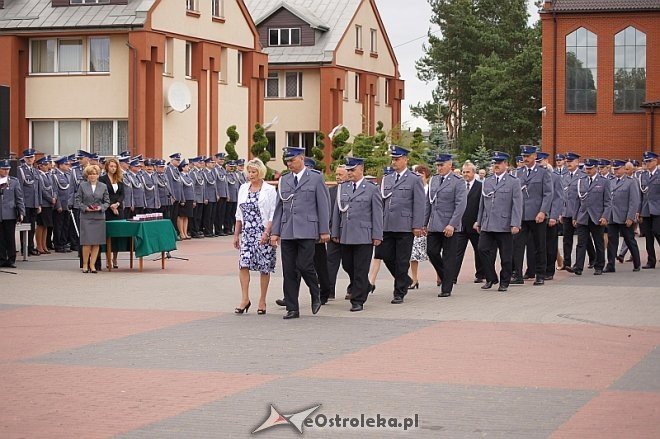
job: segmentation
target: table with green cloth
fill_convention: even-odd
[[[106,254],[108,270],[112,270],[111,258],[112,252],[112,238],[118,238],[125,237],[130,238],[130,268],[133,268],[133,252],[135,253],[135,257],[139,258],[139,271],[143,271],[143,257],[152,254],[161,252],[162,268],[165,269],[165,253],[176,249],[176,232],[170,220],[131,221],[125,220],[106,221]]]

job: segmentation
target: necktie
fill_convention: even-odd
[[[590,187],[593,181],[593,177],[589,177],[589,180],[588,187]]]
[[[440,185],[442,185],[444,183],[445,177],[443,176],[442,175]]]
[[[466,182],[466,191],[469,192],[470,190],[470,182],[468,182],[470,181]]]
[[[400,176],[401,175],[397,173],[395,181],[395,183],[398,183]]]
[[[298,178],[296,174],[294,177],[294,186],[297,187],[298,183]]]
[[[531,169],[529,168],[527,168],[527,177],[529,177],[531,173]],[[499,181],[499,178],[498,179]]]
[[[353,194],[356,190],[356,184],[354,181],[352,184]]]

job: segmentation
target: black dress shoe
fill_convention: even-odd
[[[524,281],[522,277],[516,277],[518,278],[513,278],[510,282],[510,284],[515,285],[524,285]]]
[[[535,278],[535,275],[528,273],[527,273],[523,276],[523,280],[529,280]]]
[[[29,249],[29,254],[33,256],[37,256],[41,254],[40,252],[34,249],[30,250]]]
[[[589,263],[588,266],[589,269],[593,269],[594,268],[594,264],[593,263]]]
[[[508,285],[504,284],[501,284],[498,289],[499,292],[504,292],[508,291]]]
[[[596,269],[593,274],[596,275],[601,275],[603,274],[603,270],[599,269]]]
[[[403,298],[398,296],[396,296],[391,300],[391,304],[399,304],[403,303]]]
[[[583,270],[575,268],[573,268],[573,272],[574,274],[579,276],[582,275],[583,271]]]
[[[451,296],[451,292],[442,292],[438,294],[438,297],[447,297]]]
[[[634,269],[633,267],[633,272],[638,272],[640,271],[640,267],[635,267]]]
[[[12,263],[7,263],[9,264],[6,264],[2,267],[11,268],[17,268],[17,266],[16,265]]]
[[[574,273],[575,269],[575,268],[570,266],[566,266],[564,267],[566,271],[570,273]]]
[[[353,304],[350,310],[352,312],[358,312],[364,310],[363,305],[359,304]]]
[[[564,265],[557,270],[562,271],[568,271],[569,267],[568,267],[565,265]]]
[[[493,282],[487,281],[487,282],[479,288],[486,290],[492,288],[493,284]]]
[[[624,263],[624,256],[622,255],[618,255],[616,258],[619,262],[620,263]]]
[[[283,316],[283,319],[288,319],[299,318],[300,316],[299,311],[288,311],[286,315]]]
[[[275,303],[279,306],[286,306],[285,300],[283,299],[276,299]]]
[[[614,273],[615,271],[615,269],[611,267],[607,267],[603,270],[601,271],[604,273]]]
[[[486,280],[482,278],[475,278],[473,282],[476,283],[482,283]]]
[[[655,269],[655,265],[645,264],[647,265],[642,266],[642,269]]]
[[[539,286],[544,285],[545,282],[544,277],[539,277],[541,276],[537,277],[536,278],[533,284],[535,286]]]
[[[321,305],[326,305],[328,301],[328,299],[327,298],[323,298],[322,300],[321,298]]]
[[[553,280],[554,278],[554,276],[552,275],[547,275],[543,278],[547,281],[549,280]]]
[[[313,300],[311,306],[312,312],[314,315],[318,313],[321,308],[322,304],[320,300]]]
[[[351,300],[351,294],[349,293],[348,292],[345,296],[345,300]]]

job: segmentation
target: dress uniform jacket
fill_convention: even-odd
[[[19,219],[19,216],[24,217],[26,213],[23,196],[22,186],[17,178],[8,176],[6,187],[0,189],[0,221],[11,220],[15,220]]]
[[[384,232],[412,232],[413,229],[420,229],[424,226],[425,212],[425,194],[423,184],[420,176],[409,170],[405,170],[403,175],[396,182],[397,173],[395,172],[384,177],[381,184],[381,194],[384,200]]]
[[[565,201],[562,213],[562,217],[573,218],[574,213],[577,212],[578,204],[577,186],[578,180],[586,175],[583,171],[576,169],[574,173],[568,172],[562,175],[562,183]]]
[[[40,207],[41,196],[40,193],[40,187],[38,179],[38,170],[24,163],[18,168],[18,177],[22,188],[24,203],[26,208],[36,208]]]
[[[443,182],[441,176],[437,175],[431,178],[428,189],[428,195],[426,198],[425,221],[428,232],[443,232],[447,225],[453,226],[456,232],[462,231],[462,218],[466,208],[467,202],[467,197],[464,179],[450,172],[445,177]]]
[[[40,196],[41,194],[40,203],[41,207],[54,207],[57,196],[57,191],[50,174],[47,174],[42,171],[38,171],[38,180],[40,188]]]
[[[54,187],[57,193],[57,199],[54,208],[57,209],[68,210],[74,195],[74,188],[69,176],[65,173],[58,169],[54,173],[52,177],[53,179]]]
[[[131,205],[126,207],[140,208],[144,208],[146,204],[145,195],[145,191],[143,183],[141,176],[130,171],[124,176],[129,182],[132,189],[131,191]]]
[[[553,195],[551,207],[550,211],[548,213],[548,219],[553,219],[558,221],[563,212],[565,204],[565,196],[564,189],[562,183],[562,179],[561,175],[555,172],[551,172],[551,176],[553,187]]]
[[[217,185],[217,175],[214,171],[215,168],[212,169],[206,168],[201,172],[205,179],[205,197],[208,201],[213,203],[217,202],[219,197]]]
[[[623,224],[629,219],[635,222],[640,209],[641,195],[637,181],[633,177],[624,176],[620,180],[616,179],[610,181],[611,199],[612,208],[610,217],[606,219],[612,223],[619,224]]]
[[[536,164],[531,170],[528,177],[527,173],[528,167],[523,167],[518,170],[516,175],[520,181],[523,197],[523,221],[533,221],[539,212],[543,212],[549,217],[553,196],[553,186],[552,179],[549,172]]]
[[[229,202],[237,202],[238,190],[241,184],[238,181],[238,174],[234,171],[227,171],[226,173],[227,177],[226,177],[228,185],[228,190],[227,197]]]
[[[140,176],[143,184],[145,197],[145,207],[149,209],[159,209],[161,206],[158,191],[157,173],[151,173],[146,172]]]
[[[166,169],[166,173],[167,179],[171,193],[172,197],[177,201],[183,201],[183,185],[180,179],[180,172],[178,168],[170,164]]]
[[[607,219],[611,217],[611,201],[610,180],[599,175],[595,176],[593,181],[589,187],[588,181],[589,177],[585,175],[578,181],[578,209],[572,216],[573,220],[577,220],[577,224],[584,225],[588,225],[589,218],[593,223],[598,224],[601,218]]]
[[[339,194],[339,202],[333,205],[331,236],[339,238],[341,244],[349,245],[364,244],[372,244],[374,240],[383,240],[383,201],[377,185],[363,180],[353,193],[353,182],[344,182],[337,190]]]
[[[329,234],[329,195],[322,177],[318,171],[306,169],[297,186],[294,183],[295,174],[289,173],[280,178],[278,190],[279,194],[273,221],[273,225],[271,234],[279,237],[284,240],[291,239],[318,239],[320,234]]]
[[[216,185],[217,189],[216,190],[218,194],[219,198],[227,198],[228,189],[227,176],[227,171],[221,166],[217,166],[213,169],[216,175]]]
[[[165,172],[161,173],[155,173],[155,180],[157,185],[158,195],[159,201],[161,206],[171,206],[173,197],[168,178]]]
[[[181,181],[183,185],[183,197],[179,202],[191,202],[195,201],[195,191],[193,179],[188,172],[187,174],[181,173]]]
[[[640,177],[641,189],[643,193],[641,212],[641,216],[647,217],[660,215],[660,167],[657,167],[653,175],[648,171],[643,172]]]
[[[511,227],[520,227],[522,220],[522,212],[523,196],[520,183],[518,179],[503,172],[501,180],[497,185],[497,180],[495,175],[484,179],[477,222],[483,232],[511,232]]]
[[[195,196],[195,201],[199,204],[203,204],[205,199],[205,185],[205,181],[203,173],[197,168],[193,168],[189,173],[189,174],[193,180],[194,184]]]

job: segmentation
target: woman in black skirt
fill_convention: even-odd
[[[180,202],[177,221],[177,226],[180,233],[180,239],[182,240],[191,239],[191,236],[187,235],[189,219],[193,217],[194,208],[196,204],[195,200],[194,185],[192,178],[188,173],[189,169],[189,163],[184,159],[179,166],[179,170],[181,173],[181,180],[183,184],[183,200]]]
[[[107,158],[104,166],[105,174],[100,177],[99,181],[103,183],[107,186],[110,200],[110,206],[105,212],[105,220],[108,221],[124,219],[123,210],[124,193],[123,172],[116,157]],[[118,264],[117,259],[120,239],[125,241],[125,238],[113,238],[112,244],[113,250],[112,260],[113,268],[118,268]]]

